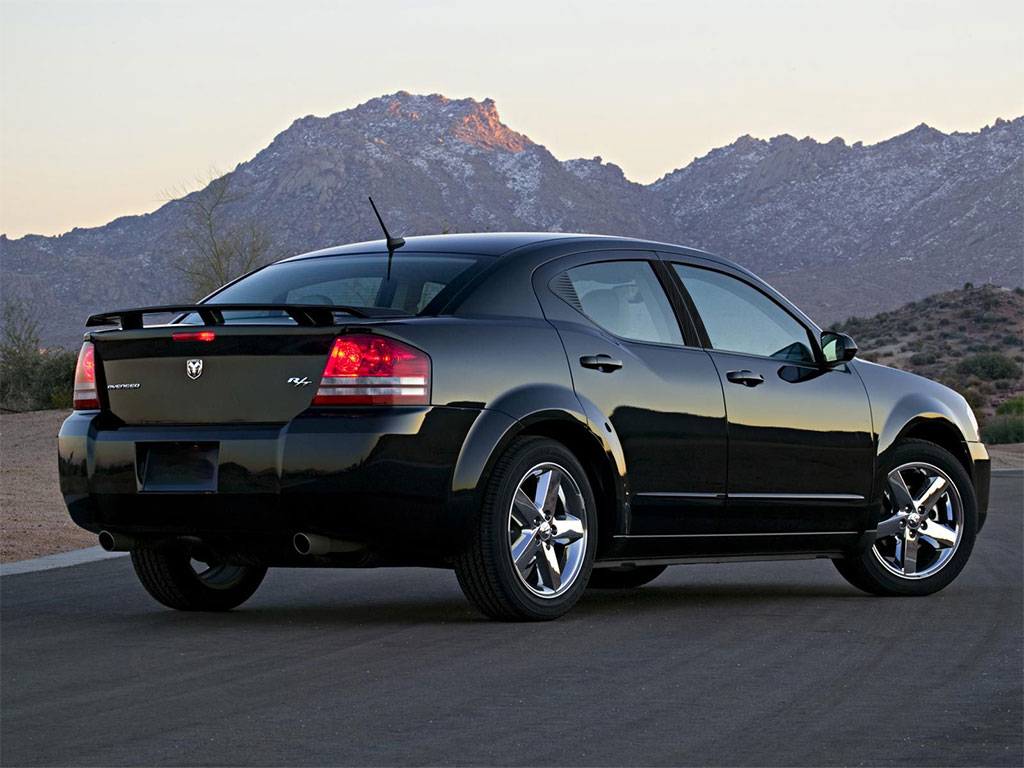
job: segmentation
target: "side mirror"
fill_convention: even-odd
[[[858,349],[857,345],[851,337],[842,333],[830,331],[821,333],[821,346],[826,364],[835,365],[852,360],[856,356]]]

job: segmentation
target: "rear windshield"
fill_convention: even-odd
[[[274,264],[245,277],[216,294],[205,303],[299,304],[391,308],[414,314],[431,314],[439,308],[490,261],[489,257],[463,255],[395,253],[388,278],[388,255],[358,255],[314,258]],[[225,312],[233,319],[241,319],[242,312]]]

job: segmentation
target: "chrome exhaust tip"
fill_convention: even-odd
[[[315,534],[299,532],[293,536],[293,548],[301,555],[323,555],[335,553],[355,552],[364,549],[364,545],[354,542],[346,541]]]
[[[114,533],[104,530],[99,533],[98,538],[98,542],[101,548],[108,552],[128,552],[136,546],[136,542],[135,538],[127,535]]]

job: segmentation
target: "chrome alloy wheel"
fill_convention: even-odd
[[[557,464],[546,462],[532,467],[519,482],[510,508],[508,520],[508,540],[513,567],[522,583],[535,595],[544,598],[554,598],[566,592],[574,583],[582,568],[587,545],[587,528],[583,497],[576,482],[566,470]]]
[[[884,568],[899,577],[907,579],[922,579],[933,575],[941,569],[953,558],[963,534],[964,522],[962,501],[956,486],[945,472],[933,465],[923,462],[914,462],[900,465],[890,473],[884,494],[888,516],[879,523],[873,553]]]

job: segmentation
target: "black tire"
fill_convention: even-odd
[[[267,569],[262,567],[209,564],[200,564],[199,572],[193,567],[191,555],[186,548],[177,545],[159,548],[131,550],[131,558],[138,579],[153,598],[169,608],[186,611],[226,611],[238,606],[250,598],[264,579]]]
[[[962,528],[954,553],[942,567],[931,575],[913,579],[895,574],[882,565],[874,545],[858,557],[837,559],[833,561],[840,574],[852,585],[871,594],[881,596],[920,596],[932,594],[944,588],[956,578],[965,566],[973,548],[978,528],[977,502],[973,485],[965,469],[951,453],[936,444],[919,439],[905,439],[895,447],[887,464],[879,474],[879,485],[884,491],[889,474],[898,467],[916,462],[926,462],[943,471],[953,483],[959,496],[962,508]],[[889,514],[888,502],[883,501],[883,517]]]
[[[543,437],[524,437],[516,440],[498,460],[487,486],[475,528],[468,546],[455,558],[454,567],[459,583],[469,601],[488,617],[508,621],[538,621],[555,619],[570,610],[583,594],[591,574],[597,539],[597,519],[595,501],[586,472],[574,455],[562,444]],[[556,465],[569,475],[578,489],[582,505],[582,518],[586,537],[580,548],[582,555],[574,578],[564,587],[565,591],[552,597],[537,596],[526,584],[517,571],[510,549],[510,512],[517,489],[529,476],[531,469],[548,463]],[[546,540],[540,546],[549,546]]]
[[[588,588],[605,589],[628,589],[640,587],[654,580],[664,572],[667,566],[662,565],[654,566],[627,566],[612,568],[598,568],[593,571],[589,581]]]

